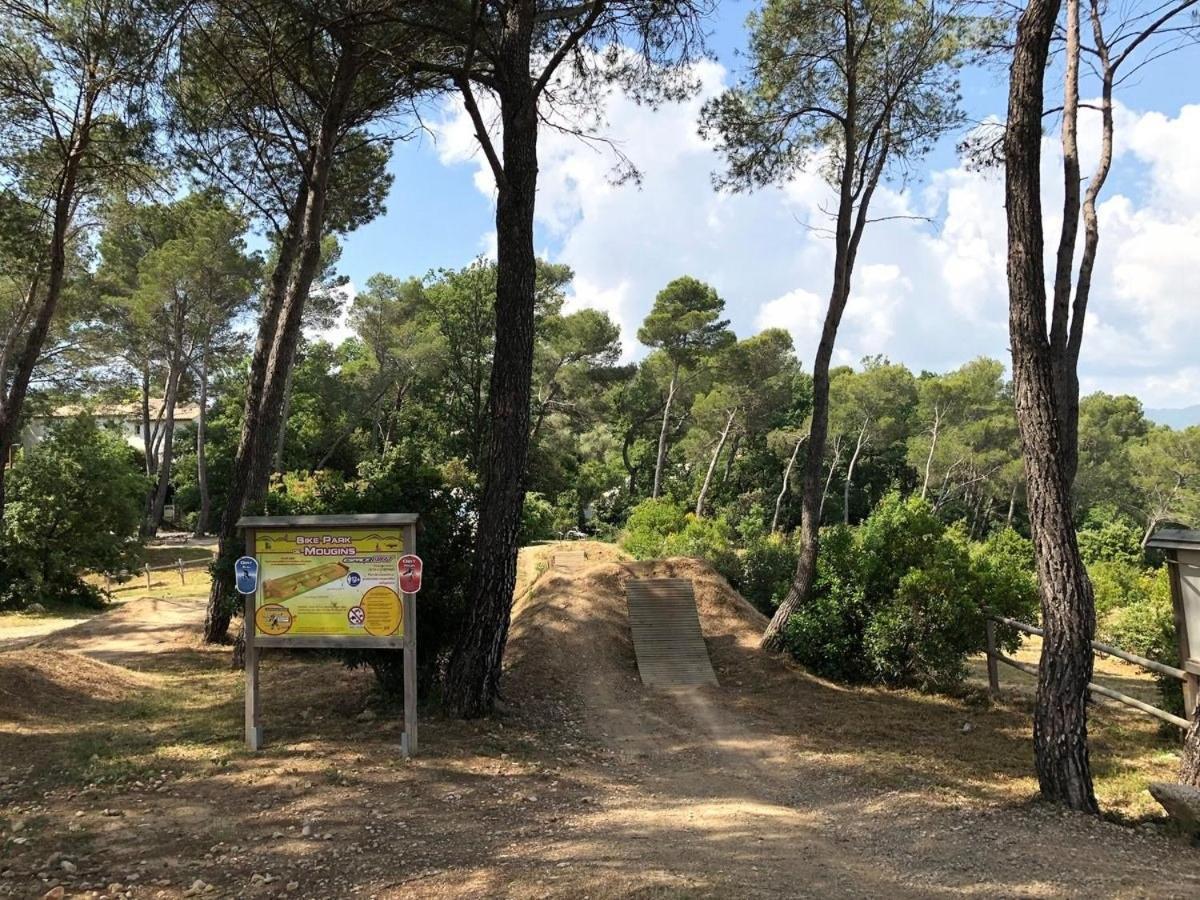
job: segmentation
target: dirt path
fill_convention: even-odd
[[[240,750],[240,677],[227,669],[227,652],[196,643],[201,601],[138,601],[42,641],[36,648],[0,653],[0,896],[38,897],[58,883],[66,896],[147,897],[902,897],[1194,897],[1200,894],[1200,854],[1152,827],[1129,828],[1032,804],[1026,713],[1008,708],[968,709],[959,702],[828,684],[754,647],[762,619],[707,568],[691,561],[628,564],[608,545],[571,544],[589,555],[581,568],[551,566],[552,546],[522,556],[502,710],[492,719],[465,723],[429,716],[422,724],[422,755],[406,764],[396,754],[397,713],[372,699],[372,677],[321,656],[268,656],[263,669],[268,748],[255,756]],[[652,692],[639,684],[621,583],[645,575],[691,577],[720,687]]]

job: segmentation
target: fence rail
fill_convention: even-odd
[[[213,562],[213,557],[201,557],[203,558],[186,559],[178,558],[172,562],[156,565],[143,565],[140,569],[132,571],[125,570],[116,578],[106,575],[104,580],[110,588],[114,580],[119,581],[123,578],[131,578],[139,574],[145,577],[147,590],[151,589],[151,572],[172,571],[178,572],[182,584],[186,584],[186,570],[200,568],[208,568]]]
[[[989,615],[986,621],[987,663],[989,683],[989,693],[995,696],[999,690],[999,674],[998,663],[1004,663],[1036,678],[1039,672],[1038,667],[1012,658],[1002,653],[999,648],[996,635],[997,625],[1004,625],[1030,635],[1043,636],[1044,632],[1041,628],[998,615]],[[1156,718],[1186,730],[1191,726],[1188,720],[1114,689],[1094,683],[1089,683],[1088,688],[1092,693],[1124,704]],[[1116,657],[1168,677],[1187,682],[1196,677],[1187,671],[1131,653],[1098,641],[1091,641],[1093,651]]]

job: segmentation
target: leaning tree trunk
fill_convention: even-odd
[[[95,97],[89,93],[84,104],[82,120],[74,143],[67,155],[55,198],[45,293],[16,362],[12,382],[6,386],[0,382],[0,463],[6,463],[10,450],[18,436],[21,417],[29,385],[38,362],[62,293],[65,276],[68,233],[75,206],[76,187],[81,166],[90,141],[91,116]],[[0,524],[4,520],[6,464],[0,464]]]
[[[1092,784],[1087,739],[1087,700],[1093,660],[1090,643],[1095,625],[1093,593],[1079,553],[1071,514],[1070,489],[1061,438],[1054,363],[1047,334],[1040,179],[1044,73],[1060,0],[1031,0],[1020,19],[1011,69],[1008,116],[1005,141],[1010,327],[1016,412],[1025,456],[1028,508],[1041,592],[1044,634],[1034,721],[1034,750],[1040,789],[1044,797],[1080,811],[1098,812]]]
[[[218,557],[213,566],[213,577],[205,623],[205,641],[224,641],[236,603],[233,564],[241,552],[237,522],[245,510],[259,504],[265,496],[282,410],[283,389],[292,364],[301,326],[304,305],[319,263],[329,179],[348,101],[359,71],[360,48],[354,45],[343,50],[309,160],[303,185],[292,208],[266,300],[250,374],[240,439],[220,529]]]
[[[821,472],[828,432],[829,398],[829,370],[838,327],[849,296],[849,274],[846,268],[844,245],[839,242],[833,287],[813,370],[812,418],[804,465],[801,499],[801,522],[800,549],[797,568],[788,592],[770,621],[761,640],[761,646],[766,649],[781,650],[784,644],[784,629],[791,616],[809,597],[816,572],[822,492]]]
[[[714,450],[703,482],[698,496],[695,511],[696,518],[702,518],[704,514],[704,507],[707,494],[710,487],[713,474],[733,424],[736,414],[736,410],[730,412],[727,421]]]
[[[672,370],[672,375],[664,408],[657,449],[656,464],[651,498],[656,499],[660,496],[662,474],[665,462],[669,420],[678,380],[678,367],[676,364]]]
[[[471,602],[447,670],[444,696],[450,709],[466,718],[488,714],[497,695],[516,577],[517,538],[524,495],[525,472],[528,453],[534,336],[534,301],[536,262],[533,240],[533,221],[536,195],[538,118],[537,99],[529,80],[529,35],[523,32],[532,22],[505,31],[500,50],[504,71],[514,74],[501,96],[503,179],[498,185],[496,218],[497,234],[496,340],[488,403],[490,438],[487,444],[470,594]]]
[[[280,418],[281,422],[273,456],[272,473],[282,473],[283,463],[287,434],[287,425],[290,414],[292,395],[292,389],[294,377],[294,364],[288,368],[284,389],[282,410]]]
[[[807,435],[798,438],[784,471],[780,490],[777,496],[771,526],[771,533],[777,532],[779,519],[783,500],[787,493],[791,475],[799,450]]]

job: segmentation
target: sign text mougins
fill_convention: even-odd
[[[401,637],[404,633],[402,590],[399,581],[399,561],[407,550],[400,527],[340,527],[319,528],[264,528],[254,533],[254,551],[261,567],[255,614],[256,632],[276,637],[335,636]]]

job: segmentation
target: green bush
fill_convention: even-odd
[[[1168,572],[1165,567],[1155,570],[1138,570],[1130,566],[1122,578],[1123,582],[1132,586],[1121,602],[1110,605],[1104,615],[1100,616],[1098,630],[1101,640],[1126,650],[1177,667],[1180,662]],[[1183,715],[1182,684],[1172,677],[1155,675],[1165,708],[1179,715]],[[1118,564],[1107,564],[1106,573],[1110,567]]]
[[[743,539],[744,551],[741,556],[741,573],[736,585],[743,596],[765,614],[772,614],[787,592],[794,576],[798,557],[798,549],[794,539],[778,534],[760,535]]]
[[[667,499],[646,499],[631,510],[620,542],[622,549],[637,559],[650,559],[662,557],[664,543],[669,536],[682,530],[685,524],[686,512],[681,506]]]
[[[555,536],[556,509],[541,493],[527,492],[524,501],[518,540],[523,547],[534,542],[552,540]]]
[[[1101,508],[1093,511],[1078,534],[1078,542],[1080,553],[1085,563],[1089,565],[1102,562],[1117,563],[1139,566],[1143,564],[1143,551],[1141,545],[1142,534],[1138,527],[1124,517],[1111,510],[1106,511]]]
[[[434,687],[457,634],[466,606],[473,555],[473,498],[461,488],[450,485],[444,472],[405,457],[403,449],[395,448],[384,456],[361,464],[356,480],[347,481],[332,473],[320,472],[310,476],[290,475],[276,484],[268,497],[268,513],[277,515],[416,512],[420,515],[416,549],[424,563],[422,586],[417,605],[418,673],[422,694]],[[385,693],[399,695],[402,686],[400,653],[382,650],[343,652],[343,658],[349,666],[370,666]]]
[[[964,676],[966,656],[985,647],[984,607],[1015,618],[1031,617],[1037,604],[1036,588],[1026,562],[1032,551],[1014,534],[1002,534],[973,549],[959,529],[945,527],[925,500],[887,495],[857,530],[841,526],[823,531],[814,596],[787,624],[787,642],[795,658],[822,675],[848,681],[868,681],[941,690],[956,688]],[[1016,636],[1004,635],[1011,647]]]
[[[661,556],[668,557],[674,556],[691,557],[706,560],[723,576],[735,585],[741,578],[741,563],[733,547],[733,531],[723,519],[698,518],[690,512],[684,516],[683,528],[666,536],[662,543]]]
[[[86,572],[114,575],[139,565],[140,547],[137,537],[149,485],[135,462],[134,452],[119,436],[99,427],[91,416],[83,415],[64,423],[14,465],[7,478],[8,501],[5,509],[3,544],[0,553],[0,608],[21,608],[33,602],[78,602],[94,605],[104,601],[103,593],[80,578]]]

